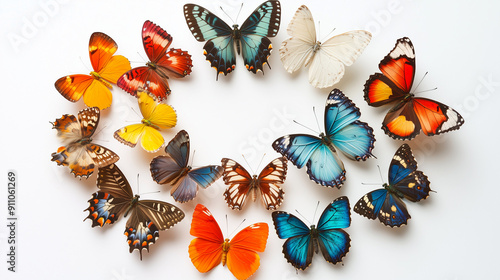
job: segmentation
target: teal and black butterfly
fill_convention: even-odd
[[[309,227],[294,215],[283,211],[276,211],[272,213],[272,217],[278,237],[282,239],[287,239],[283,246],[283,253],[288,262],[292,264],[295,268],[303,270],[310,266],[314,253],[321,251],[326,261],[335,264],[342,261],[342,258],[348,253],[350,246],[350,238],[348,233],[342,229],[349,227],[351,222],[349,201],[347,197],[343,196],[336,199],[326,207],[320,217],[317,225],[312,225]]]
[[[236,62],[236,57],[234,47],[235,42],[238,55],[240,53],[240,49],[247,69],[255,74],[259,71],[263,71],[263,65],[268,63],[268,59],[272,49],[272,44],[268,37],[274,37],[278,32],[280,24],[281,9],[279,1],[271,0],[263,3],[258,7],[254,11],[245,21],[239,29],[238,24],[234,24],[232,28],[218,17],[206,9],[198,5],[192,4],[188,4],[184,5],[184,13],[187,24],[195,39],[200,42],[207,41],[204,46],[204,53],[206,58],[217,71],[217,78],[220,73],[226,75],[234,70]]]
[[[414,158],[411,149],[409,145],[403,144],[396,152],[390,164],[389,171],[389,184],[383,184],[384,188],[375,190],[364,195],[356,204],[354,208],[355,212],[370,219],[378,219],[384,224],[391,227],[398,227],[405,223],[411,218],[402,199],[405,198],[413,202],[417,202],[428,197],[431,190],[429,186],[430,183],[426,175],[421,171],[417,170],[417,163]]]
[[[142,249],[146,248],[149,252],[149,245],[155,242],[159,235],[159,231],[168,229],[182,220],[185,216],[184,212],[177,207],[169,203],[155,200],[139,200],[139,195],[134,196],[130,186],[127,180],[121,171],[114,163],[105,167],[99,169],[97,183],[100,190],[92,195],[92,197],[89,201],[89,207],[83,211],[89,211],[87,218],[92,220],[92,227],[99,226],[103,227],[106,224],[111,224],[118,220],[121,215],[125,217],[129,216],[124,234],[126,235],[130,253],[135,249],[139,249],[141,261],[142,259]]]

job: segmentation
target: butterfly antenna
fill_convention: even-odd
[[[316,216],[320,201],[318,201],[317,204],[313,217],[313,222],[315,220],[315,216]]]
[[[324,42],[326,39],[327,38],[337,29],[335,28],[333,28],[326,36],[322,37],[321,42]],[[321,34],[320,32],[319,34]],[[319,25],[319,22],[318,23]]]
[[[137,53],[142,60],[142,62],[147,61],[138,51]]]
[[[242,2],[240,6],[240,8],[237,15],[235,23],[239,22],[238,21],[239,16],[242,9],[244,3]]]
[[[194,158],[195,158],[196,150],[193,150],[193,154],[191,158],[191,162],[190,166],[193,166]]]
[[[239,229],[241,226],[246,220],[247,219],[243,219],[240,223],[233,231],[229,236],[228,234],[228,238],[230,236],[232,237],[235,231]]]
[[[384,181],[381,170],[379,165],[377,165],[379,172],[380,177],[382,182],[384,182]],[[379,183],[362,183],[362,185],[382,185]]]
[[[314,114],[318,129],[318,131],[321,131],[321,129],[318,118],[316,112],[314,105],[313,107],[313,114]]]
[[[297,210],[295,210],[297,213],[299,215],[306,221],[311,225],[313,224],[303,215]]]
[[[252,173],[252,174],[256,174],[255,173],[251,166],[244,155],[242,153],[242,156],[246,164],[249,168]]]
[[[87,70],[88,71],[90,72],[94,70],[90,70],[88,66],[86,65],[81,56],[79,56],[79,58],[81,62]]]
[[[421,79],[413,91],[415,93],[420,85],[423,81],[427,75],[428,74],[428,70]]]
[[[316,131],[315,131],[312,129],[300,123],[295,120],[293,120],[293,122],[313,132],[319,135],[320,133]]]

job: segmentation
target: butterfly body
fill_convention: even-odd
[[[340,188],[345,180],[345,170],[343,162],[341,161],[337,152],[339,150],[351,160],[363,161],[372,156],[371,152],[373,148],[375,140],[373,133],[373,129],[367,124],[358,120],[361,114],[359,110],[352,101],[348,98],[338,89],[334,89],[328,96],[325,108],[325,132],[320,133],[319,137],[305,134],[293,134],[284,136],[275,140],[272,145],[275,150],[284,156],[299,168],[306,166],[309,178],[315,182],[321,185]]]
[[[326,261],[330,262],[334,264],[342,260],[349,250],[350,244],[350,236],[342,229],[349,227],[351,222],[349,201],[347,197],[339,197],[327,206],[320,217],[317,225],[307,226],[295,216],[289,213],[282,211],[276,211],[271,213],[278,237],[282,239],[287,239],[283,246],[283,252],[285,257],[295,268],[303,270],[310,266],[312,262],[313,254],[321,251]]]
[[[409,38],[406,37],[398,39],[395,46],[391,51],[379,64],[379,68],[382,72],[371,75],[365,84],[364,89],[364,98],[370,106],[378,107],[386,104],[397,103],[389,111],[383,121],[382,128],[386,134],[395,139],[406,140],[410,140],[417,136],[421,131],[428,136],[436,135],[459,129],[464,122],[464,120],[458,112],[446,105],[436,101],[426,98],[416,97],[411,90],[413,84],[415,72],[415,53],[413,45]]]
[[[266,246],[269,230],[267,223],[255,223],[243,229],[232,238],[224,238],[217,222],[211,213],[205,206],[198,204],[195,208],[191,225],[190,234],[196,237],[191,242],[189,246],[189,256],[193,264],[197,270],[203,273],[208,272],[219,264],[226,265],[233,275],[238,279],[247,279],[260,267],[260,258],[257,252],[263,252]]]
[[[183,78],[191,73],[192,64],[191,55],[181,49],[169,48],[173,40],[172,36],[159,26],[148,20],[144,22],[142,30],[142,39],[144,48],[149,60],[144,66],[134,68],[122,75],[117,81],[117,85],[124,90],[132,95],[136,96],[137,89],[146,87],[160,101],[166,98],[171,92],[168,80],[170,78]]]
[[[273,160],[261,171],[259,175],[250,175],[240,164],[233,160],[226,158],[222,158],[223,179],[225,184],[229,186],[224,193],[225,200],[229,207],[233,209],[242,210],[249,195],[254,202],[260,192],[264,207],[268,210],[275,210],[280,207],[283,201],[284,192],[279,185],[284,183],[286,177],[287,167],[287,163],[285,157],[281,157]]]
[[[112,151],[102,146],[92,143],[92,135],[94,134],[100,118],[100,110],[96,107],[82,109],[78,114],[78,119],[73,115],[64,115],[53,123],[53,128],[58,131],[58,136],[64,141],[64,146],[59,147],[57,151],[51,154],[52,158],[58,165],[68,166],[75,177],[84,177],[88,178],[93,172],[96,167],[100,168],[115,162],[119,160],[119,156]]]
[[[383,189],[378,189],[368,193],[357,202],[354,208],[355,212],[370,219],[379,219],[381,223],[391,227],[398,227],[404,224],[411,218],[403,201],[403,198],[413,202],[417,202],[428,197],[431,190],[429,181],[426,175],[421,171],[417,170],[417,165],[410,148],[407,144],[403,144],[396,152],[391,162],[389,169],[389,183],[383,183]]]
[[[147,249],[149,252],[149,246],[155,242],[159,236],[159,231],[168,229],[183,219],[185,215],[182,210],[169,203],[155,200],[141,200],[139,195],[133,195],[131,188],[127,180],[121,171],[116,165],[112,164],[104,168],[99,169],[97,184],[100,190],[92,195],[92,197],[89,201],[89,207],[83,211],[89,211],[89,215],[85,219],[91,219],[92,223],[92,227],[98,226],[102,227],[106,224],[112,224],[119,219],[122,214],[124,218],[129,217],[125,227],[125,233],[129,247],[129,251],[133,253],[133,250],[138,249],[142,261],[142,249]]]
[[[188,165],[190,148],[190,142],[188,133],[184,130],[181,130],[168,144],[165,148],[166,155],[161,155],[154,158],[150,164],[150,169],[153,180],[160,184],[168,184],[172,186],[171,193],[175,201],[183,203],[191,200],[196,197],[199,187],[207,188],[222,175],[222,167],[215,165],[210,165],[197,168],[194,169]]]
[[[279,1],[272,0],[263,3],[245,20],[240,29],[238,24],[235,24],[231,27],[215,15],[206,9],[200,6],[192,4],[188,4],[184,5],[184,13],[187,25],[195,38],[199,42],[207,41],[204,46],[204,54],[211,65],[217,72],[217,76],[222,73],[226,75],[235,69],[236,59],[234,51],[234,44],[236,47],[237,55],[242,54],[245,66],[250,71],[255,74],[259,71],[263,71],[263,65],[267,64],[272,48],[271,41],[266,37],[275,37],[279,29],[281,9]]]
[[[118,48],[117,44],[112,38],[105,34],[100,32],[96,32],[91,35],[89,43],[89,54],[93,69],[89,75],[78,74],[74,75],[68,75],[59,79],[55,83],[55,88],[60,92],[63,97],[72,102],[79,101],[83,95],[84,103],[89,107],[97,107],[101,110],[110,107],[112,100],[112,96],[110,91],[112,87],[111,83],[116,84],[119,77],[131,68],[128,60],[124,57],[120,55],[114,55]]]

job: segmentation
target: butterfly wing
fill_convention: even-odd
[[[361,114],[360,111],[352,101],[348,98],[338,89],[333,89],[329,95],[326,103],[325,114],[325,127],[326,133],[332,142],[334,146],[338,148],[342,153],[352,160],[363,161],[370,157],[374,144],[375,140],[372,128],[367,124],[358,120]]]
[[[309,64],[311,59],[314,54],[314,47],[316,43],[316,33],[314,21],[311,13],[307,6],[301,5],[296,12],[287,29],[288,33],[291,37],[283,41],[279,50],[282,63],[285,69],[288,73],[292,73],[300,69],[301,67]]]
[[[192,33],[196,40],[200,42],[207,41],[204,46],[204,53],[211,66],[217,70],[217,78],[220,73],[226,75],[234,70],[236,59],[234,48],[233,30],[225,22],[205,8],[194,4],[186,4],[184,7],[184,15],[189,29]]]
[[[98,225],[102,227],[105,224],[111,224],[118,220],[119,218],[130,205],[133,198],[133,194],[130,186],[126,178],[121,171],[115,164],[111,164],[98,170],[97,187],[101,190],[93,194],[92,198],[88,201],[90,206],[84,211],[89,211],[89,214],[87,218],[92,220],[92,228]]]
[[[394,186],[405,198],[413,202],[419,201],[428,197],[430,190],[430,183],[426,175],[421,171],[417,170],[417,163],[412,153],[410,146],[404,143],[396,152],[390,164],[389,171],[389,184]]]
[[[370,219],[375,219],[377,218],[384,224],[391,227],[397,226],[398,227],[403,224],[406,224],[411,217],[407,211],[405,203],[396,195],[390,193],[385,189],[379,189],[368,193],[361,198],[356,204],[354,208],[355,212]]]
[[[459,129],[464,122],[463,117],[458,112],[446,105],[436,101],[424,98],[414,98],[412,101],[413,108],[420,124],[421,128],[425,135],[432,136]]]
[[[353,64],[355,60],[359,57],[371,40],[371,33],[363,30],[357,30],[348,32],[332,37],[319,46],[315,52],[312,58],[309,69],[309,81],[312,86],[319,88],[323,88],[330,87],[339,82],[343,76],[345,71],[345,66],[349,66]]]
[[[387,189],[378,189],[368,193],[358,200],[353,210],[357,213],[370,219],[376,219],[380,212],[388,194]]]
[[[310,228],[308,227],[300,220],[295,216],[286,212],[280,211],[274,211],[272,214],[273,221],[278,237],[282,239],[287,239],[283,246],[283,253],[288,262],[292,264],[295,268],[303,270],[307,268],[311,264],[314,251],[314,247],[311,241]]]
[[[263,3],[258,7],[254,11],[244,22],[241,27],[241,42],[242,54],[245,66],[248,70],[255,74],[259,71],[263,71],[263,65],[267,63],[272,49],[272,44],[268,37],[273,37],[277,35],[279,29],[280,23],[281,9],[279,1],[268,1]]]
[[[224,158],[221,160],[223,172],[223,179],[225,184],[229,186],[223,194],[228,205],[230,208],[241,210],[243,206],[250,191],[255,187],[254,185],[256,182],[248,172],[245,168],[235,161],[227,158]]]
[[[197,194],[199,187],[206,188],[210,186],[214,182],[222,176],[223,170],[221,166],[211,165],[189,170],[187,174],[183,177],[179,178],[176,184],[172,184],[171,194],[176,201],[183,203],[191,200],[195,198]]]
[[[263,252],[265,249],[269,233],[269,228],[267,223],[255,223],[245,228],[236,234],[233,239],[230,240],[229,246],[229,250],[227,253],[227,264],[228,268],[237,279],[246,279],[253,275],[260,265],[260,256],[255,252]]]
[[[222,258],[222,244],[224,243],[224,239],[222,233],[218,224],[210,212],[205,206],[198,204],[195,208],[191,225],[190,234],[196,237],[196,238],[192,240],[189,246],[189,256],[193,264],[197,269],[199,271],[203,273],[209,271],[220,263]]]
[[[331,141],[321,135],[321,139],[310,135],[300,134],[294,134],[281,137],[274,141],[273,148],[284,156],[300,169],[306,164],[309,178],[315,182],[324,186],[332,187],[335,186],[340,187],[345,178],[345,170],[342,162],[339,158],[333,146],[331,146]]]
[[[131,252],[135,249],[139,250],[141,261],[142,259],[142,249],[146,248],[149,252],[149,245],[154,243],[159,236],[159,231],[168,229],[182,220],[185,216],[184,212],[177,207],[169,203],[155,200],[145,200],[143,201],[138,201],[134,209],[131,213],[126,225],[125,235],[127,236],[127,241],[129,245],[129,251]]]
[[[168,144],[165,148],[166,155],[158,156],[151,161],[150,170],[153,178],[157,183],[162,184],[171,183],[176,181],[187,166],[189,157],[190,145],[188,133],[184,130],[181,130]]]
[[[279,157],[270,162],[261,172],[258,177],[259,182],[258,187],[260,190],[262,201],[264,205],[267,210],[275,210],[280,207],[283,201],[284,191],[279,185],[284,183],[286,177],[287,169],[287,162],[285,157]]]
[[[343,196],[335,200],[326,207],[319,219],[317,228],[319,237],[318,238],[318,245],[326,261],[334,264],[342,260],[343,257],[348,253],[350,245],[350,239],[349,234],[341,229],[349,227],[351,222],[349,201],[347,197]]]

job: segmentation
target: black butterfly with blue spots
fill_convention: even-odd
[[[246,68],[254,74],[259,71],[263,71],[263,65],[268,63],[268,59],[272,49],[272,44],[268,37],[273,37],[277,35],[279,29],[281,12],[280,1],[272,0],[263,3],[258,7],[254,11],[245,21],[239,29],[238,24],[234,24],[232,28],[218,17],[206,9],[198,5],[192,4],[188,4],[184,5],[184,13],[187,25],[195,38],[199,42],[207,41],[204,46],[204,53],[206,58],[217,71],[217,78],[220,73],[226,75],[234,70],[236,62],[236,57],[234,47],[234,43],[236,43],[237,54],[241,51]]]
[[[355,212],[370,219],[378,219],[387,226],[394,227],[398,227],[404,224],[411,218],[402,199],[404,198],[413,202],[417,202],[428,197],[431,190],[429,186],[430,183],[426,175],[421,171],[417,170],[417,165],[409,145],[403,144],[396,152],[390,164],[389,171],[389,184],[384,184],[384,189],[378,189],[368,193],[359,200],[354,207]]]

